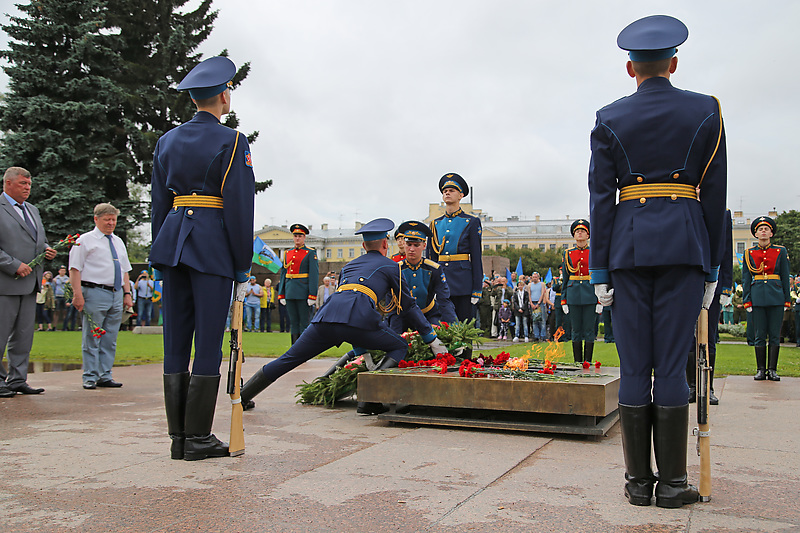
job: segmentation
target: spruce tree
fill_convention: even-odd
[[[92,228],[91,215],[93,206],[100,201],[111,201],[125,213],[128,201],[127,185],[132,159],[127,147],[123,114],[124,91],[108,77],[108,73],[121,68],[120,58],[115,50],[119,45],[118,36],[100,31],[105,26],[103,1],[95,0],[36,0],[17,6],[25,16],[10,16],[11,23],[3,27],[12,40],[2,54],[10,63],[4,69],[9,78],[9,90],[0,109],[0,126],[4,133],[0,150],[0,167],[21,166],[33,173],[34,182],[30,201],[40,207],[50,241],[77,232]]]

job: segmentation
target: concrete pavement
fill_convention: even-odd
[[[800,378],[784,378],[780,383],[755,382],[747,375],[715,380],[721,404],[711,409],[713,500],[674,510],[629,505],[622,494],[624,469],[618,424],[600,441],[560,436],[393,425],[355,414],[355,403],[346,401],[334,409],[297,405],[294,398],[295,384],[311,380],[330,366],[331,360],[312,360],[272,385],[258,397],[256,410],[245,413],[246,453],[240,457],[188,462],[170,460],[164,413],[160,365],[114,368],[114,378],[124,383],[123,389],[82,390],[80,370],[30,374],[30,384],[47,388],[45,394],[0,400],[0,532],[96,531],[133,532],[232,531],[319,532],[414,531],[606,531],[641,532],[800,531],[800,455],[797,444],[800,440]],[[227,396],[220,394],[214,428],[218,437],[227,440],[231,408]],[[700,459],[690,452],[689,476],[696,484]],[[248,359],[243,375],[250,376],[266,360]]]

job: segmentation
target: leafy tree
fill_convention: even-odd
[[[548,269],[552,269],[552,273],[554,278],[558,276],[558,270],[563,258],[563,250],[558,250],[522,249],[505,247],[500,250],[494,251],[491,255],[505,257],[510,260],[510,269],[513,273],[520,257],[522,260],[523,271],[525,275],[529,275],[535,271],[539,272],[543,279],[546,275]]]
[[[777,230],[776,235],[772,240],[773,243],[784,246],[787,250],[789,258],[791,273],[796,274],[800,271],[800,211],[794,210],[785,211],[776,217]]]

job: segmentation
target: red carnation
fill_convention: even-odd
[[[595,364],[595,368],[598,369],[601,367],[601,363],[600,361],[596,361]]]
[[[583,366],[584,369],[589,369],[590,367],[590,362],[588,361],[584,361],[582,366]]]

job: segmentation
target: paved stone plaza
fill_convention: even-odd
[[[114,378],[124,383],[123,389],[82,390],[80,370],[30,374],[30,384],[47,388],[44,395],[0,399],[0,526],[3,533],[50,531],[157,532],[208,531],[279,532],[375,532],[560,531],[693,532],[800,531],[800,453],[799,449],[800,378],[784,378],[780,383],[755,382],[748,375],[716,380],[721,405],[711,408],[713,500],[674,510],[629,505],[623,495],[623,458],[618,424],[601,440],[525,433],[445,429],[396,425],[356,415],[353,401],[331,409],[295,404],[295,385],[323,373],[332,360],[313,360],[278,381],[258,397],[256,410],[244,413],[247,451],[242,457],[189,462],[169,460],[160,365],[114,368]],[[227,441],[230,413],[228,396],[220,393],[214,428],[217,436]],[[699,460],[692,452],[689,458],[689,477],[697,483]],[[249,377],[265,360],[247,359],[243,374]]]

